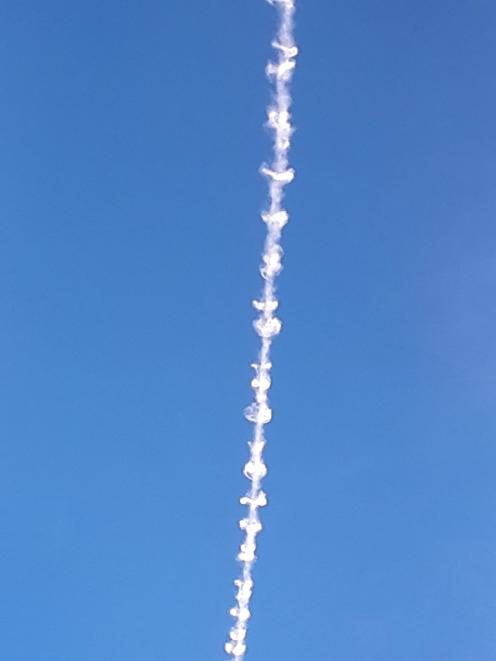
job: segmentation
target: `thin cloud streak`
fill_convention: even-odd
[[[266,73],[273,86],[273,100],[267,111],[268,118],[267,125],[273,132],[274,140],[272,164],[261,166],[261,172],[268,180],[268,209],[261,214],[267,230],[260,270],[264,283],[260,300],[253,301],[254,308],[260,313],[253,326],[260,338],[260,347],[257,362],[253,363],[255,375],[251,383],[254,394],[254,401],[245,411],[246,418],[253,424],[253,439],[250,443],[250,457],[244,468],[244,474],[250,482],[248,493],[239,500],[247,509],[246,515],[239,522],[244,537],[237,557],[242,566],[241,574],[236,580],[236,604],[230,611],[234,621],[225,650],[234,661],[243,661],[246,651],[246,641],[251,599],[254,584],[252,574],[256,556],[257,536],[262,529],[258,510],[267,504],[267,498],[261,487],[267,470],[263,457],[265,442],[265,425],[270,422],[272,415],[268,394],[271,384],[271,372],[272,366],[270,356],[273,339],[281,331],[282,323],[274,314],[278,306],[276,291],[276,280],[282,269],[283,251],[281,245],[282,230],[288,221],[288,213],[283,207],[284,187],[294,179],[295,171],[289,167],[288,156],[293,130],[290,111],[292,101],[290,87],[298,52],[293,35],[295,4],[294,0],[266,0],[278,9],[279,19],[277,35],[272,44],[276,52],[276,59],[267,64]]]

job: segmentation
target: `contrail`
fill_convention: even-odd
[[[263,458],[265,442],[265,425],[270,422],[272,415],[268,395],[271,384],[271,368],[270,355],[273,338],[280,332],[282,323],[274,314],[278,306],[276,294],[276,280],[282,268],[281,236],[283,228],[288,221],[288,213],[283,207],[284,187],[294,179],[294,170],[289,167],[288,156],[293,131],[290,112],[291,102],[290,85],[298,52],[293,35],[293,23],[295,8],[295,0],[266,0],[278,9],[279,23],[276,37],[272,43],[277,55],[276,60],[268,63],[266,72],[273,85],[273,100],[268,109],[268,125],[274,132],[273,160],[271,164],[262,166],[261,171],[268,181],[268,209],[261,214],[267,230],[260,270],[264,283],[260,300],[253,301],[254,308],[260,313],[253,326],[260,337],[260,347],[257,362],[252,365],[255,371],[251,386],[254,392],[254,401],[245,411],[246,418],[253,423],[253,439],[250,443],[250,457],[244,468],[244,474],[251,483],[248,493],[240,499],[240,503],[247,506],[246,516],[238,522],[245,535],[237,557],[242,565],[242,571],[235,583],[237,588],[236,605],[229,611],[235,620],[229,634],[229,640],[225,645],[225,651],[236,661],[242,661],[246,651],[246,639],[253,585],[252,571],[256,558],[255,554],[257,537],[262,528],[258,510],[267,504],[267,498],[260,485],[267,471]]]

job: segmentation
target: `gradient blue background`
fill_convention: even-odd
[[[0,8],[0,271],[2,295],[0,457],[0,657],[6,661],[157,661],[222,659],[236,572],[238,498],[247,486],[241,472],[251,431],[240,411],[250,402],[249,367],[257,349],[249,300],[259,292],[258,262],[264,227],[257,217],[265,201],[265,184],[256,170],[270,155],[270,137],[262,128],[269,88],[263,74],[276,14],[263,0],[120,1],[4,0]],[[494,661],[496,653],[496,40],[496,5],[492,0],[416,1],[300,0],[296,34],[302,51],[294,86],[296,131],[292,159],[299,175],[287,195],[292,218],[285,235],[286,266],[280,281],[284,330],[274,349],[274,420],[268,429],[269,507],[265,512],[249,646],[249,660],[432,661]]]

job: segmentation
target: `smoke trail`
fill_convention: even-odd
[[[236,605],[229,611],[235,620],[229,635],[229,640],[225,645],[225,651],[236,661],[242,661],[246,651],[247,624],[250,617],[250,603],[253,587],[252,571],[256,558],[255,554],[257,537],[262,528],[258,510],[267,504],[267,498],[261,487],[261,482],[267,472],[263,457],[265,442],[265,425],[270,422],[272,415],[268,395],[271,384],[271,371],[270,352],[273,339],[281,330],[281,321],[273,314],[279,305],[276,295],[276,279],[282,268],[282,249],[280,245],[282,230],[288,220],[288,214],[282,205],[285,186],[294,179],[294,170],[289,167],[288,156],[292,131],[290,109],[291,103],[290,86],[298,50],[294,42],[293,31],[293,20],[295,9],[295,0],[266,0],[277,8],[279,13],[279,23],[277,35],[272,44],[277,54],[277,61],[267,63],[266,74],[273,83],[273,100],[268,109],[268,125],[274,132],[273,160],[271,164],[262,166],[261,171],[268,179],[268,209],[262,213],[262,219],[268,225],[260,271],[264,281],[261,299],[253,301],[254,308],[260,313],[253,326],[260,337],[258,361],[251,366],[256,370],[251,385],[254,392],[254,401],[245,411],[246,418],[253,423],[253,439],[250,443],[250,457],[244,468],[244,474],[251,483],[248,493],[240,499],[240,503],[247,506],[246,516],[238,522],[245,535],[237,557],[242,565],[241,576],[234,582],[237,588]]]

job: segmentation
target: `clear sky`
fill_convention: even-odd
[[[2,314],[0,329],[0,659],[7,661],[201,661],[222,659],[237,570],[234,558],[241,536],[236,526],[246,482],[241,473],[251,429],[241,413],[250,400],[250,368],[257,346],[250,301],[261,288],[257,269],[264,227],[258,216],[265,202],[265,183],[256,170],[270,155],[270,137],[262,128],[269,89],[263,73],[275,24],[275,10],[261,0],[44,0],[3,0],[0,9],[0,258]],[[285,235],[285,268],[280,280],[282,331],[274,347],[274,420],[268,428],[269,508],[264,510],[249,645],[249,661],[494,661],[496,604],[496,5],[493,1],[301,0],[296,24],[301,53],[294,85],[296,132],[291,160],[298,173],[287,199],[292,216]]]

